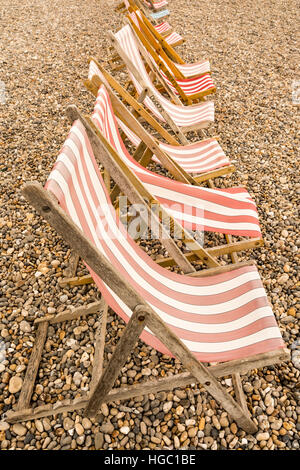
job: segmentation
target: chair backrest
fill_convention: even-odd
[[[80,121],[75,121],[46,184],[46,189],[55,195],[61,206],[85,235],[109,261],[122,278],[158,313],[160,317],[181,339],[200,361],[222,361],[244,357],[284,346],[279,331],[256,268],[252,266],[241,267],[225,273],[200,278],[180,275],[170,272],[159,266],[133,241],[117,218],[99,170],[84,128]],[[95,281],[108,305],[127,322],[133,313],[100,277],[90,270]],[[169,353],[165,346],[147,329],[140,336],[145,342],[163,353]]]

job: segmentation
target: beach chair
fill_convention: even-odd
[[[164,17],[168,16],[170,14],[169,10],[165,8],[161,8],[160,10],[153,8],[150,9],[142,0],[123,0],[115,9],[116,11],[125,10],[127,9],[129,4],[134,7],[138,7],[144,13],[146,17],[154,21],[159,20]]]
[[[108,73],[98,61],[91,59],[89,67],[89,78],[84,83],[88,90],[96,97],[101,84],[104,84],[109,94],[112,106],[120,127],[130,141],[137,149],[143,143],[147,143],[146,148],[143,149],[143,165],[147,166],[151,159],[158,161],[169,170],[173,177],[180,181],[196,184],[206,181],[211,184],[208,180],[234,172],[235,168],[223,151],[216,138],[212,138],[206,139],[186,145],[182,145],[170,143],[165,143],[152,137],[115,94],[112,87],[118,88],[119,84]],[[140,104],[136,101],[136,108]],[[166,161],[165,154],[169,157]],[[162,138],[166,138],[165,134]],[[147,148],[147,154],[145,154]]]
[[[151,26],[158,35],[159,39],[162,36],[168,45],[172,46],[172,48],[182,44],[186,41],[184,38],[176,32],[174,30],[168,22],[162,22],[157,25],[152,24],[145,14],[136,6],[132,0],[125,0],[126,12],[131,13],[136,12],[137,15],[139,12],[144,16],[142,17],[147,19]],[[137,21],[136,14],[132,18]]]
[[[143,166],[132,157],[127,150],[119,133],[118,126],[107,89],[102,85],[99,90],[93,114],[91,119],[80,114],[78,110],[72,119],[80,118],[88,128],[90,127],[105,146],[115,162],[121,166],[123,171],[144,200],[151,201],[154,197],[172,218],[172,225],[174,220],[188,230],[214,232],[242,237],[249,237],[251,240],[244,240],[220,247],[209,249],[201,255],[204,260],[212,250],[216,256],[259,246],[262,241],[255,204],[246,189],[240,187],[221,189],[200,187],[182,183],[154,173]]]
[[[242,429],[249,433],[257,432],[257,424],[251,419],[241,387],[236,392],[235,400],[216,379],[232,374],[244,374],[253,368],[259,368],[289,360],[289,352],[285,346],[257,270],[250,262],[181,275],[170,272],[159,266],[132,240],[116,216],[108,191],[99,171],[88,136],[82,123],[77,120],[73,125],[70,133],[44,188],[39,183],[28,183],[23,190],[23,195],[63,238],[85,261],[101,293],[105,303],[121,317],[127,325],[109,360],[106,369],[102,371],[100,353],[97,354],[97,375],[93,374],[90,392],[79,398],[33,408],[19,409],[7,413],[7,421],[12,422],[30,420],[83,408],[88,417],[96,416],[102,403],[120,400],[199,383],[220,404]],[[119,388],[113,388],[117,378],[139,338],[160,352],[178,358],[186,372],[179,374]],[[101,351],[103,356],[106,324],[101,331]],[[207,367],[206,362],[215,364]]]
[[[146,59],[147,52],[151,58],[154,69],[160,74],[170,90],[177,96],[179,96],[182,102],[188,105],[198,102],[217,90],[213,82],[210,71],[210,66],[208,61],[203,61],[201,73],[196,77],[185,78],[173,62],[169,58],[159,43],[151,34],[142,22],[140,21],[138,27],[132,17],[135,13],[126,15],[136,36],[142,46],[140,49]]]
[[[203,60],[190,64],[185,62],[181,57],[173,48],[171,42],[166,40],[166,39],[151,23],[143,13],[139,9],[129,6],[128,11],[131,19],[135,24],[146,36],[157,53],[176,78],[181,79],[200,76],[205,73],[211,73],[211,66],[209,60]]]
[[[176,96],[170,91],[170,96],[174,102],[162,95],[155,87],[147,71],[140,52],[138,43],[130,26],[131,25],[127,25],[115,34],[109,33],[112,42],[117,52],[126,65],[129,76],[136,90],[139,102],[149,109],[156,119],[169,125],[181,143],[185,144],[189,143],[184,134],[191,131],[197,131],[205,128],[214,121],[214,103],[211,101],[202,102],[191,106],[184,106]],[[162,79],[154,70],[155,78],[162,83]],[[152,67],[148,57],[144,57],[149,64]],[[166,89],[166,83],[162,84]]]

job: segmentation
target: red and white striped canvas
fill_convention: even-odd
[[[184,64],[174,63],[174,66],[182,73],[185,78],[197,77],[200,75],[210,72],[210,63],[207,59],[193,64],[189,64],[185,63]],[[170,46],[176,42],[180,41],[182,38],[178,33],[171,33],[168,37],[163,38]],[[135,12],[129,13],[130,16],[135,25],[140,29],[138,18],[138,16],[142,22],[143,19],[140,10],[136,10]],[[164,63],[165,65],[173,75],[173,73],[165,62],[164,59],[160,57],[160,58]],[[176,35],[172,37],[173,34]]]
[[[172,29],[171,25],[167,22],[163,22],[158,25],[153,25],[155,29],[156,29],[159,34],[165,33],[171,29]]]
[[[168,35],[163,39],[170,45],[175,45],[183,40],[183,39],[178,33],[173,31],[173,32]],[[136,12],[130,12],[128,13],[130,17],[136,26],[139,30],[141,29],[139,23],[137,16],[138,15],[141,19],[141,16],[139,10]],[[170,30],[170,26],[168,23],[164,23],[169,26],[166,26],[160,29]],[[155,27],[154,25],[155,29],[157,29],[156,25]]]
[[[179,105],[175,104],[160,94],[153,84],[147,72],[141,56],[139,50],[137,42],[130,25],[126,25],[114,35],[120,46],[139,72],[144,82],[144,85],[148,87],[164,109],[169,115],[177,126],[184,129],[186,127],[195,126],[204,128],[214,121],[214,103],[210,101],[189,106]],[[143,103],[157,118],[164,122],[165,121],[158,109],[148,96]],[[129,69],[128,72],[138,94],[142,93],[143,87]]]
[[[164,40],[170,45],[175,46],[180,44],[177,43],[182,43],[183,41],[183,37],[179,34],[177,32],[173,31],[173,32],[168,35],[169,36],[164,37]]]
[[[159,143],[160,148],[166,153],[175,161],[187,172],[195,175],[208,172],[216,169],[230,165],[230,160],[225,154],[220,145],[216,139],[212,138],[186,145],[180,145],[176,146],[163,143]],[[124,124],[124,122],[117,118],[118,125],[126,135],[127,137],[136,148],[139,145],[141,141],[135,133]],[[154,154],[152,159],[159,163],[159,160]]]
[[[146,4],[148,8],[154,8],[154,10],[158,10],[167,5],[168,5],[168,1],[166,0],[156,0],[158,1],[153,0],[152,3],[152,4],[146,0],[143,0],[144,4]]]
[[[177,63],[175,64],[178,70],[187,78],[192,77],[196,77],[211,70],[210,63],[208,60],[204,60],[195,63],[189,64],[186,63],[182,64]]]
[[[173,74],[171,74],[174,80],[184,93],[188,97],[198,94],[207,92],[210,90],[216,89],[211,76],[209,73],[205,73],[199,77],[188,78],[182,79],[175,78]],[[179,92],[172,82],[164,72],[160,68],[159,71],[160,73],[174,94],[179,95]],[[159,60],[162,60],[161,56]]]
[[[225,233],[236,235],[254,237],[261,237],[256,207],[254,202],[245,188],[238,188],[214,189],[188,185],[154,173],[140,165],[128,152],[120,135],[108,93],[103,84],[99,89],[92,117],[96,125],[107,140],[127,165],[143,183],[150,193],[158,199],[172,217],[178,220],[185,228],[195,230],[202,230]]]
[[[254,266],[241,267],[229,272],[203,278],[191,277],[173,273],[159,266],[133,241],[117,218],[94,157],[92,149],[82,124],[77,120],[73,126],[50,175],[45,188],[56,196],[61,206],[84,234],[110,262],[121,276],[139,293],[169,327],[184,343],[200,361],[217,362],[244,358],[254,354],[263,353],[285,347],[282,338],[257,270]],[[127,322],[133,313],[129,309],[101,278],[89,269],[105,300],[112,309]],[[169,354],[169,350],[146,328],[140,338],[162,353]]]

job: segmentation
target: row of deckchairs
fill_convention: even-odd
[[[91,115],[82,114],[75,105],[66,110],[72,126],[44,187],[36,182],[25,184],[23,195],[57,231],[84,262],[90,273],[89,279],[73,279],[70,285],[94,281],[101,293],[100,302],[56,315],[37,319],[37,338],[16,409],[6,415],[11,423],[85,408],[87,416],[95,416],[103,403],[194,384],[200,383],[245,431],[252,433],[258,429],[247,407],[240,376],[253,368],[258,368],[288,360],[289,356],[254,262],[239,262],[235,253],[261,245],[262,241],[256,205],[244,187],[216,188],[212,179],[235,170],[215,137],[191,142],[188,133],[206,127],[213,121],[213,103],[201,95],[194,104],[181,102],[160,66],[162,53],[158,63],[140,34],[150,21],[136,3],[125,1],[118,9],[125,10],[128,21],[115,33],[108,33],[119,59],[124,61],[132,90],[124,88],[99,60],[91,58],[85,84],[95,98],[94,109]],[[100,326],[97,332],[92,376],[89,393],[77,399],[31,408],[30,399],[49,323],[71,320],[99,312]],[[161,353],[179,358],[185,371],[180,374],[114,389],[115,382],[139,338]],[[108,306],[125,321],[126,327],[105,369],[103,363]],[[166,255],[154,260],[137,243],[143,229],[162,244]],[[220,383],[217,378],[232,375],[235,398]],[[150,10],[159,12],[168,2],[143,1]],[[204,232],[212,235],[208,247],[198,238]],[[131,237],[128,221],[134,222],[138,235]],[[220,257],[231,256],[232,264],[221,265]],[[224,243],[214,243],[218,236],[224,237]],[[155,171],[156,165],[165,172],[165,176]],[[120,202],[124,196],[126,213]]]

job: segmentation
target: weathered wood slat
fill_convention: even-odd
[[[37,329],[36,338],[29,361],[27,367],[24,380],[22,387],[17,405],[17,410],[20,410],[29,407],[31,398],[33,391],[36,378],[38,371],[47,334],[48,322],[40,323]]]
[[[183,372],[183,373],[160,379],[150,380],[145,383],[138,384],[111,390],[104,400],[105,403],[130,399],[137,396],[141,396],[165,390],[170,390],[187,386],[198,383],[196,378],[189,372]],[[235,371],[243,375],[254,368],[260,368],[265,367],[290,360],[290,352],[287,348],[270,352],[266,354],[260,354],[241,360],[228,361],[227,363],[223,363],[208,367],[208,370],[217,378],[232,375]],[[55,411],[51,405],[38,406],[34,409],[25,409],[18,411],[11,411],[7,412],[7,421],[11,423],[40,418],[74,410],[85,408],[88,403],[88,396],[71,403],[66,401],[58,402]]]

